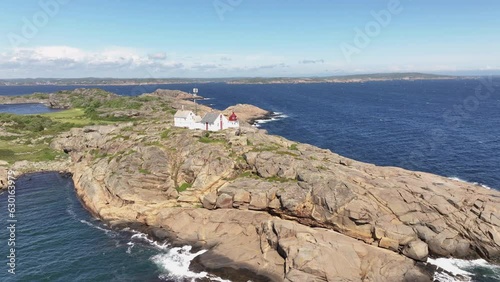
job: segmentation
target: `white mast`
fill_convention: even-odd
[[[198,88],[193,88],[193,100],[195,104],[195,115],[197,115],[197,108],[196,97],[198,92]]]

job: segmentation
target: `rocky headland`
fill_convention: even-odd
[[[426,173],[410,171],[394,167],[381,167],[345,158],[330,151],[269,134],[243,121],[240,129],[211,133],[172,127],[174,109],[194,107],[193,103],[159,91],[136,98],[141,105],[130,109],[103,107],[104,102],[92,113],[94,117],[128,117],[117,122],[81,126],[59,133],[50,139],[50,148],[67,157],[44,163],[15,163],[21,172],[53,167],[72,173],[77,193],[90,212],[114,226],[139,224],[158,240],[168,240],[176,244],[189,244],[210,250],[196,258],[197,263],[208,269],[225,269],[248,270],[261,280],[278,281],[431,281],[433,269],[424,263],[428,257],[482,258],[500,263],[500,192]],[[226,109],[250,121],[270,113],[248,105],[240,105]],[[54,94],[51,99],[70,108],[75,107],[78,95],[92,95],[90,90],[77,90],[82,93]],[[102,102],[125,98],[101,93]],[[200,112],[211,111],[208,107],[197,105]]]

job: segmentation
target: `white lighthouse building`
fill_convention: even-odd
[[[209,131],[217,131],[226,129],[231,128],[239,128],[239,122],[237,117],[234,111],[228,119],[222,113],[218,112],[209,112],[202,118],[196,115],[192,111],[178,110],[174,116],[174,126],[192,129],[199,129]]]

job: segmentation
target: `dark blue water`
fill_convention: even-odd
[[[30,104],[0,104],[0,113],[24,114],[40,114],[59,111],[60,110],[54,109],[52,109],[42,104],[32,103],[28,103]]]
[[[127,253],[132,234],[125,232],[117,232],[109,230],[101,223],[94,219],[90,215],[82,206],[76,197],[72,181],[55,173],[49,174],[37,174],[23,177],[17,182],[16,197],[16,275],[7,274],[6,256],[8,252],[6,239],[10,234],[6,227],[7,210],[5,206],[7,202],[7,193],[0,195],[1,218],[0,239],[1,244],[0,249],[1,258],[0,281],[158,281],[159,269],[149,258],[153,255],[159,253],[157,249],[144,243],[139,247],[134,247],[131,252]]]

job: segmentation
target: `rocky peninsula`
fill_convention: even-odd
[[[49,159],[20,160],[16,152],[1,165],[23,172],[42,170],[66,171],[72,174],[78,196],[90,212],[114,226],[139,226],[159,240],[168,240],[175,244],[188,244],[210,250],[196,258],[196,263],[215,272],[229,268],[251,274],[255,281],[432,281],[433,268],[425,264],[427,257],[481,258],[500,263],[500,192],[426,173],[362,163],[310,145],[297,143],[256,128],[245,122],[270,114],[251,105],[238,105],[225,111],[235,111],[242,119],[240,128],[211,133],[173,127],[173,113],[180,108],[192,109],[194,104],[175,91],[158,91],[136,97],[123,97],[100,90],[80,89],[58,93],[6,98],[15,102],[41,101],[52,107],[66,108],[79,115],[75,117],[48,116],[55,124],[49,124],[35,137],[53,153]],[[4,135],[10,146],[24,144],[31,135],[19,130],[14,122],[2,124]],[[198,112],[209,112],[210,108],[198,105]]]

